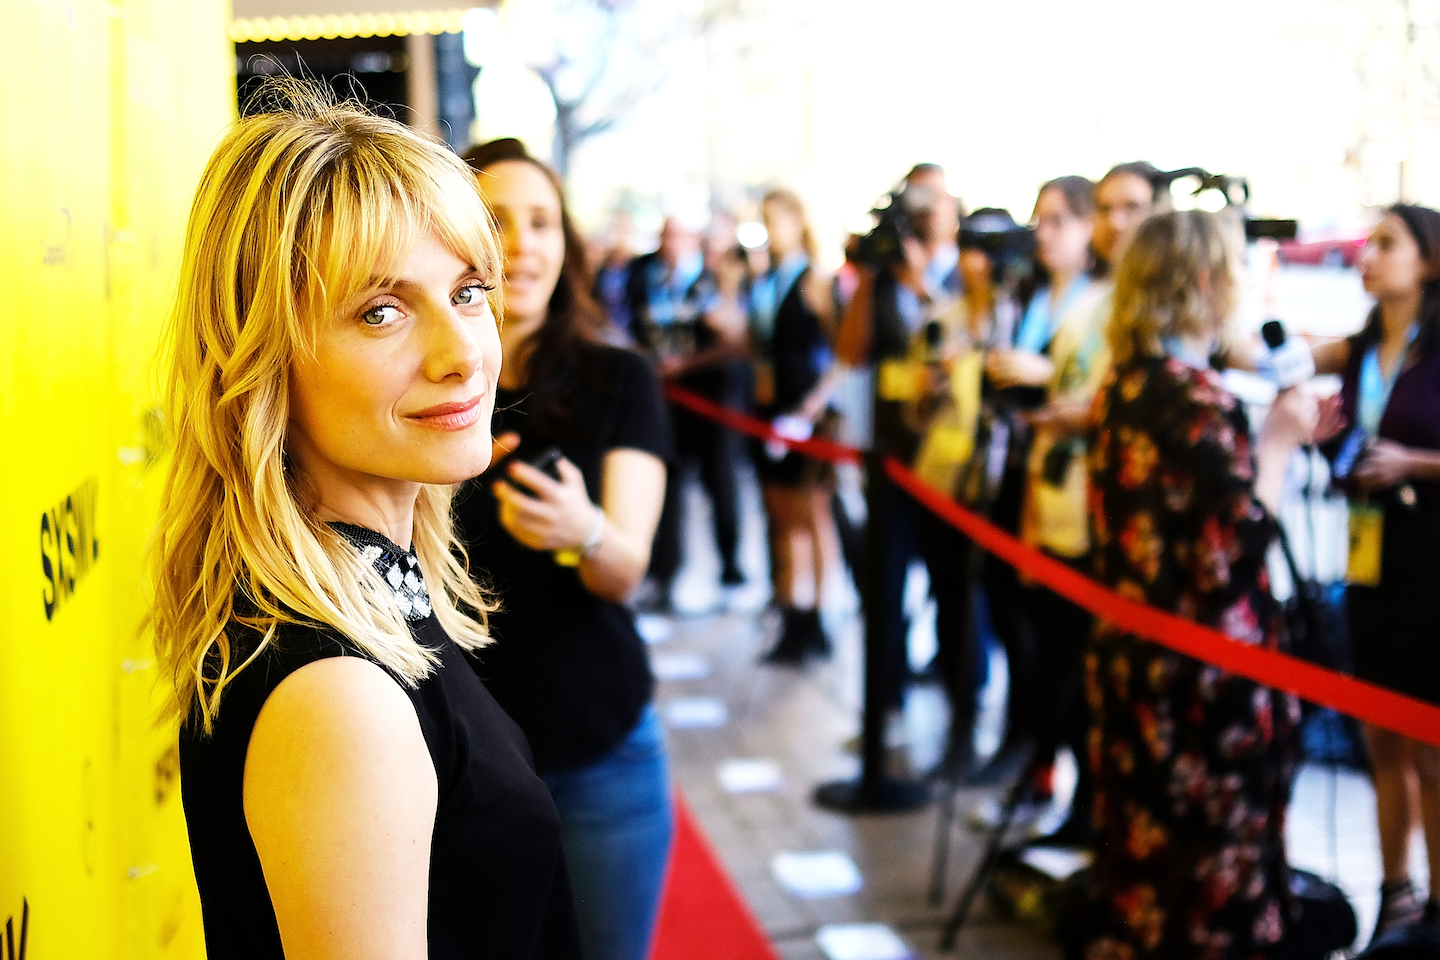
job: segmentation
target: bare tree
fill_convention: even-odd
[[[575,149],[585,141],[609,130],[629,117],[639,105],[662,88],[669,75],[669,62],[676,52],[706,37],[711,30],[742,15],[742,0],[696,0],[692,4],[630,0],[551,0],[548,44],[529,64],[548,88],[556,108],[554,164],[564,177]]]

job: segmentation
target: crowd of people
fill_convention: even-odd
[[[1362,279],[1378,304],[1357,336],[1313,346],[1315,370],[1342,374],[1337,398],[1285,384],[1256,430],[1218,371],[1266,366],[1264,353],[1231,325],[1246,275],[1239,217],[1170,209],[1164,175],[1149,163],[1120,163],[1097,182],[1069,174],[1042,185],[1027,229],[1001,208],[962,209],[938,165],[917,165],[893,195],[889,231],[851,239],[841,271],[827,274],[799,196],[781,188],[763,194],[764,248],[740,247],[733,218],[717,214],[705,231],[671,217],[653,253],[588,256],[557,175],[514,139],[476,145],[462,159],[402,126],[290,83],[281,109],[241,119],[212,156],[192,210],[175,318],[169,397],[174,446],[154,556],[156,644],[175,687],[185,806],[211,957],[484,956],[642,960],[652,939],[672,832],[667,759],[635,603],[666,609],[680,562],[681,476],[693,465],[710,498],[723,585],[739,586],[737,472],[747,458],[763,492],[778,629],[764,662],[795,667],[831,651],[819,613],[829,573],[845,558],[870,565],[884,703],[900,710],[909,680],[904,585],[912,560],[926,564],[936,607],[937,662],[955,717],[944,776],[991,784],[1023,772],[1044,796],[1057,749],[1069,746],[1081,772],[1068,819],[1046,841],[1089,849],[1095,859],[1068,949],[1084,959],[1318,957],[1325,952],[1293,893],[1282,841],[1300,707],[1293,698],[1119,632],[979,550],[881,476],[868,476],[872,554],[857,559],[828,465],[770,441],[750,444],[663,396],[666,383],[765,419],[786,439],[835,436],[840,368],[873,370],[872,444],[1029,543],[1125,595],[1260,646],[1288,648],[1265,563],[1291,458],[1301,445],[1324,444],[1352,501],[1349,614],[1357,674],[1440,703],[1440,561],[1430,545],[1440,530],[1440,212],[1401,204],[1384,213],[1361,262]],[[1440,869],[1425,894],[1409,885],[1409,833],[1422,821],[1432,866],[1440,867],[1440,750],[1368,727],[1385,874],[1377,936],[1414,922],[1440,925]],[[982,631],[1004,646],[1010,689],[1002,748],[986,759],[973,751]]]

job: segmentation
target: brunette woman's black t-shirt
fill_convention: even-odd
[[[432,835],[428,899],[428,957],[432,959],[578,960],[582,956],[555,806],[544,784],[534,772],[525,737],[489,694],[426,605],[409,621],[414,638],[439,656],[437,669],[413,689],[401,684],[415,709],[437,775],[437,811]],[[182,793],[210,960],[284,960],[273,907],[246,820],[242,800],[245,758],[254,724],[267,698],[286,677],[310,663],[330,657],[365,655],[328,628],[293,624],[282,626],[275,642],[227,686],[211,736],[204,736],[196,723],[186,724],[179,739]],[[414,559],[376,533],[346,526],[342,532],[371,546],[379,565],[405,557],[418,574]],[[237,626],[235,639],[243,656],[257,635]],[[317,816],[347,816],[345,811],[317,811]]]
[[[595,597],[580,582],[577,568],[559,566],[549,552],[531,550],[514,539],[499,522],[492,484],[497,477],[493,470],[468,483],[457,498],[456,517],[468,551],[471,568],[499,598],[502,609],[489,620],[495,642],[471,657],[478,675],[528,736],[540,774],[586,766],[610,752],[634,727],[652,695],[654,683],[645,647],[627,607]],[[516,455],[529,461],[553,444],[582,471],[592,503],[600,503],[603,461],[607,452],[619,448],[640,450],[668,461],[672,455],[670,431],[657,377],[643,357],[623,349],[589,346],[583,352],[585,394],[574,404],[575,415],[562,427],[543,430],[530,417],[533,397],[528,390],[498,390],[494,435],[512,431],[522,436]]]

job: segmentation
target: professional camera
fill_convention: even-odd
[[[876,223],[870,232],[860,237],[855,249],[855,259],[863,265],[877,270],[905,262],[903,240],[916,237],[912,216],[931,208],[936,200],[927,187],[903,184],[881,197],[869,213]]]
[[[957,242],[961,249],[976,249],[985,253],[993,264],[996,282],[1002,286],[1015,283],[1026,277],[1033,268],[1035,249],[1034,231],[1027,226],[1018,224],[1007,210],[999,208],[979,208],[962,220]]]
[[[1249,215],[1247,209],[1250,198],[1250,188],[1247,179],[1239,176],[1211,173],[1200,167],[1189,167],[1162,173],[1155,188],[1168,190],[1178,206],[1198,206],[1204,209],[1236,208],[1242,216],[1247,240],[1270,239],[1279,240],[1294,239],[1298,225],[1295,219],[1256,218]]]

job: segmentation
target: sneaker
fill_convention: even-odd
[[[1058,812],[1063,815],[1063,821],[1057,825],[1050,816],[1044,816],[1036,820],[1031,829],[1029,843],[1033,845],[1067,848],[1077,848],[1092,849],[1095,844],[1095,832],[1088,813],[1077,814],[1073,811],[1061,808]]]
[[[966,812],[966,824],[975,832],[985,832],[993,830],[999,825],[1003,811],[1002,800],[987,797],[979,801]],[[1048,803],[1039,803],[1028,799],[1020,802],[1017,806],[1011,820],[1011,827],[1027,825],[1038,819],[1048,808]]]
[[[1021,775],[1030,758],[1033,747],[1028,741],[1019,741],[1005,744],[981,767],[968,775],[962,785],[969,787],[991,787],[1008,785]]]
[[[1381,884],[1380,902],[1376,926],[1371,938],[1372,945],[1389,931],[1416,922],[1428,913],[1431,904],[1423,903],[1408,879],[1392,883]]]

